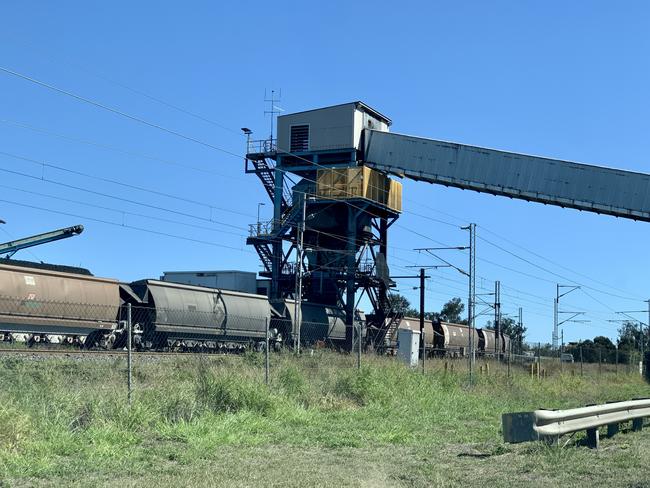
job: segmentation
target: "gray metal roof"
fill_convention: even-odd
[[[353,105],[357,108],[361,109],[369,113],[375,117],[382,120],[386,122],[389,126],[392,125],[392,120],[378,111],[361,101],[354,101],[335,105],[302,111],[285,114],[278,117],[282,117],[289,116],[311,112],[331,108],[340,107],[348,105]]]
[[[417,180],[554,205],[638,220],[650,221],[650,175],[641,173],[485,148],[366,129],[365,164],[383,171]]]

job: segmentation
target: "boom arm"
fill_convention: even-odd
[[[20,250],[63,239],[69,238],[82,233],[85,228],[81,225],[80,225],[70,227],[49,232],[1,244],[0,245],[0,255],[6,254],[10,257]]]
[[[365,129],[365,145],[364,164],[385,172],[427,182],[537,202],[643,221],[650,222],[650,175],[628,171],[478,147],[373,130]]]

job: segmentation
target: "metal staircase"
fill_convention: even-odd
[[[388,313],[384,322],[385,326],[378,330],[375,340],[375,346],[378,350],[383,352],[390,347],[390,344],[398,328],[400,323],[404,316],[404,314],[391,309]]]
[[[262,262],[264,269],[266,273],[271,273],[272,267],[272,262],[273,258],[272,255],[272,251],[268,243],[263,243],[257,242],[253,244]]]

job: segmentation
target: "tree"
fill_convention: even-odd
[[[635,351],[639,350],[641,346],[642,333],[639,324],[633,321],[627,321],[622,324],[618,331],[619,335],[617,340],[619,351],[619,362],[626,363],[630,361],[630,357],[635,354]],[[647,335],[643,334],[644,350],[648,350],[648,340]]]
[[[397,293],[390,293],[388,296],[388,301],[390,306],[393,311],[402,315],[406,317],[419,317],[419,311],[412,308],[409,300],[405,297]]]
[[[439,315],[440,320],[453,323],[467,324],[467,320],[461,320],[461,315],[465,308],[464,304],[462,302],[461,298],[455,297],[443,305],[443,306]]]
[[[616,362],[616,347],[610,339],[604,336],[598,336],[591,340],[587,339],[578,343],[571,343],[565,348],[565,352],[572,354],[575,361],[580,361],[581,356],[584,362],[591,363],[598,363],[599,361],[612,364]],[[622,357],[619,353],[619,362],[622,362]]]

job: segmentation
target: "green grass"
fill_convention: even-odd
[[[263,357],[252,353],[243,357],[193,356],[157,359],[135,358],[133,406],[126,404],[125,360],[24,359],[0,358],[0,477],[7,486],[53,485],[160,486],[183,485],[222,486],[470,486],[488,483],[499,487],[526,484],[580,486],[588,480],[610,486],[649,486],[649,436],[643,433],[625,433],[604,442],[599,453],[574,445],[563,449],[549,448],[540,443],[512,446],[501,442],[500,421],[501,413],[542,408],[572,407],[650,395],[650,388],[636,374],[578,374],[569,370],[537,381],[522,367],[513,367],[509,378],[503,365],[492,364],[490,374],[477,374],[470,388],[461,362],[444,372],[444,361],[429,361],[426,374],[403,366],[391,358],[363,357],[363,369],[357,372],[353,358],[325,351],[297,358],[287,354],[272,356],[270,387],[264,384]]]

